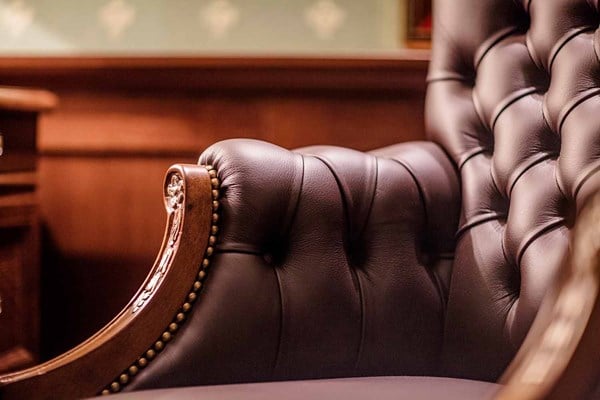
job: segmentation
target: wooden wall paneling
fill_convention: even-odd
[[[205,147],[219,140],[237,137],[257,138],[291,148],[317,144],[332,144],[366,150],[402,141],[423,139],[423,112],[427,53],[414,52],[395,57],[367,58],[278,58],[98,59],[0,59],[0,81],[29,85],[42,84],[59,94],[60,107],[41,118],[38,141],[41,154],[39,191],[44,230],[43,275],[43,356],[48,357],[63,351],[86,338],[115,315],[126,303],[146,274],[160,245],[165,219],[161,197],[163,175],[169,165],[178,162],[194,162]]]
[[[42,154],[143,154],[148,156],[169,154],[174,155],[197,155],[210,144],[227,138],[250,137],[274,142],[288,148],[324,143],[348,146],[365,150],[403,140],[422,138],[422,117],[423,97],[400,93],[393,95],[327,93],[323,94],[255,93],[246,92],[206,94],[194,96],[157,92],[131,95],[126,92],[93,93],[61,91],[61,108],[42,120],[39,141]]]
[[[0,57],[0,80],[7,84],[28,86],[38,84],[54,89],[60,87],[83,88],[99,90],[129,89],[188,90],[202,89],[263,90],[267,89],[298,90],[351,90],[390,91],[410,89],[421,90],[425,85],[425,76],[430,52],[426,50],[400,50],[386,53],[300,56],[268,56],[252,57],[230,56],[207,57]]]
[[[149,270],[160,247],[164,227],[165,215],[162,199],[162,183],[166,169],[183,158],[103,157],[54,156],[41,158],[39,169],[40,183],[41,212],[44,223],[43,315],[42,324],[42,355],[46,358],[62,351],[85,339],[107,322],[128,302]]]

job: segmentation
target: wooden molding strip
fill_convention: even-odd
[[[56,107],[58,100],[54,94],[45,90],[24,88],[8,87],[0,87],[0,110],[32,112],[37,112],[48,111]]]
[[[305,90],[309,89],[346,90],[380,90],[423,89],[430,51],[406,49],[395,52],[339,55],[265,56],[174,56],[104,57],[81,56],[75,57],[0,57],[0,81],[9,82],[16,85],[38,85],[51,88],[74,88],[82,86],[86,88],[110,89],[121,88],[153,90],[160,89],[194,90],[201,89],[224,89]]]

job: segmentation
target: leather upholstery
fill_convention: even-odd
[[[569,233],[579,206],[600,186],[600,29],[598,0],[437,0],[435,4],[433,49],[426,106],[427,133],[431,141],[402,144],[365,154],[347,149],[318,146],[291,152],[270,144],[247,140],[224,141],[205,150],[199,162],[216,166],[222,183],[222,232],[210,276],[189,320],[172,344],[129,385],[126,390],[185,385],[371,375],[437,374],[495,381],[514,355],[535,316],[541,300],[568,248]]]
[[[430,138],[446,150],[460,170],[462,194],[462,210],[447,312],[444,347],[444,373],[456,376],[493,380],[502,372],[524,339],[542,298],[567,249],[569,233],[577,208],[591,192],[599,188],[600,148],[600,64],[598,58],[599,13],[597,1],[575,0],[447,0],[435,2],[435,32],[426,107],[427,130]]]
[[[468,380],[445,378],[419,377],[370,377],[368,378],[348,378],[344,379],[277,382],[210,386],[201,386],[144,391],[115,395],[113,400],[215,400],[254,400],[275,399],[298,400],[322,399],[333,400],[373,399],[382,400],[431,400],[435,399],[454,400],[483,400],[490,399],[500,386],[492,383]]]
[[[203,153],[199,162],[215,166],[221,180],[222,228],[216,255],[204,290],[190,318],[171,345],[131,383],[128,389],[253,381],[368,375],[429,374],[437,372],[443,336],[444,310],[450,260],[458,217],[458,180],[453,166],[437,145],[426,142],[401,144],[367,154],[347,149],[322,146],[302,149],[292,152],[270,144],[251,140],[230,140],[215,144]]]

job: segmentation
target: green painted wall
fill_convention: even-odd
[[[20,54],[45,55],[90,54],[149,54],[244,53],[304,53],[374,51],[394,50],[401,46],[404,29],[404,0],[78,0],[0,0],[0,53],[5,55]]]

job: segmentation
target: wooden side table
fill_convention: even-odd
[[[46,91],[0,87],[0,343],[0,372],[26,367],[37,362],[39,349],[39,264],[39,226],[36,193],[36,134],[39,114],[54,107],[57,101],[54,95]]]

